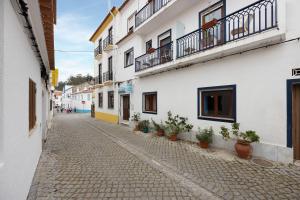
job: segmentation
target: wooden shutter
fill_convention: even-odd
[[[33,129],[35,125],[36,121],[36,86],[35,82],[33,82],[30,78],[29,81],[29,130]]]

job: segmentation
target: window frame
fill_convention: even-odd
[[[198,88],[197,91],[197,118],[203,120],[218,121],[223,122],[227,122],[231,123],[236,122],[236,85],[225,85],[221,86],[207,87]],[[232,90],[232,118],[221,117],[205,116],[202,115],[202,108],[203,104],[202,99],[202,92],[210,92],[223,91],[225,90]]]
[[[114,95],[114,91],[108,91],[107,94],[107,100],[108,100],[107,104],[107,108],[110,109],[114,109]],[[110,100],[110,94],[112,94],[113,96],[113,100],[111,103]]]
[[[134,64],[134,47],[131,47],[131,48],[124,52],[124,68],[130,67],[131,66]],[[127,54],[132,52],[133,56],[132,54],[133,59],[132,57],[132,63],[128,65],[127,64],[126,60],[127,62],[126,58],[127,60]]]
[[[130,33],[132,31],[133,32],[135,28],[135,20],[136,10],[134,13],[130,15],[127,19],[127,33]],[[129,22],[130,18],[132,18],[133,22],[132,30],[130,30],[129,24],[130,20]]]
[[[158,111],[158,98],[157,91],[153,91],[155,92],[143,92],[142,95],[142,113],[149,114],[153,114],[157,115]],[[145,99],[146,95],[152,95],[155,94],[156,96],[156,105],[155,110],[157,110],[153,112],[151,111],[146,111],[145,108],[146,102],[145,104],[146,98]]]
[[[36,103],[36,99],[37,89],[36,84],[33,80],[29,78],[29,86],[28,95],[29,93],[28,100],[28,119],[29,131],[33,130],[35,127],[37,122]]]
[[[99,92],[98,95],[98,108],[103,108],[103,92]],[[100,93],[101,95],[101,106],[100,103]]]

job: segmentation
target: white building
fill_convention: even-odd
[[[87,113],[91,112],[92,99],[93,95],[93,86],[88,83],[85,83],[75,86],[72,87],[72,103],[73,107],[72,108],[74,112],[81,113]]]
[[[61,103],[62,101],[61,107],[65,109],[73,108],[72,93],[72,86],[68,85],[65,85],[63,89]]]
[[[55,90],[53,96],[53,103],[55,107],[61,107],[62,103],[62,91],[59,91]]]
[[[224,142],[218,135],[221,125],[229,126],[233,122],[240,122],[242,130],[254,130],[261,136],[261,143],[254,145],[254,155],[278,161],[289,162],[300,159],[300,142],[299,91],[300,45],[299,41],[300,31],[297,20],[300,16],[298,9],[300,5],[299,0],[249,0],[245,1],[225,0],[188,0],[154,0],[150,1],[142,0],[126,0],[120,8],[113,8],[90,39],[95,45],[95,75],[100,83],[96,85],[95,96],[96,118],[111,122],[118,123],[129,120],[133,112],[140,112],[143,119],[166,120],[168,111],[187,117],[194,126],[194,132],[199,127],[213,127],[216,135],[213,145],[219,147],[232,149],[234,145]],[[112,75],[108,80],[105,71],[109,71]],[[107,45],[108,40],[112,45]]]
[[[53,25],[55,22],[55,0],[1,0],[0,3],[0,200],[19,200],[26,199],[31,183],[42,149],[42,140],[46,133],[50,115],[50,85],[49,78],[50,70],[54,70]]]

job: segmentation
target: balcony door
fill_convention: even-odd
[[[113,33],[113,27],[110,27],[108,31],[109,40],[109,44],[112,44],[112,39],[113,35],[112,31]]]
[[[108,80],[112,80],[113,73],[112,62],[112,57],[109,57],[108,62]]]
[[[99,84],[102,84],[102,64],[99,64],[98,68],[98,72],[99,76],[98,78]]]
[[[221,22],[217,21],[220,19],[224,17],[225,17],[225,8],[223,2],[219,2],[209,7],[200,13],[200,27],[202,30],[201,43],[200,45],[204,48],[206,48],[214,46],[220,44],[224,42],[225,24]]]
[[[169,30],[164,33],[158,36],[158,40],[159,52],[158,50],[160,62],[162,64],[166,62],[168,62],[172,59],[171,46],[172,39],[171,36],[171,30]]]
[[[300,160],[300,84],[296,84],[293,86],[292,93],[292,136],[294,155],[294,159],[296,160]]]

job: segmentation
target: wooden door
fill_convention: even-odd
[[[130,116],[130,99],[129,95],[125,95],[127,96],[123,96],[123,120],[124,120],[128,121]]]
[[[300,85],[294,85],[293,88],[292,109],[292,121],[293,139],[294,158],[294,160],[300,160]]]

